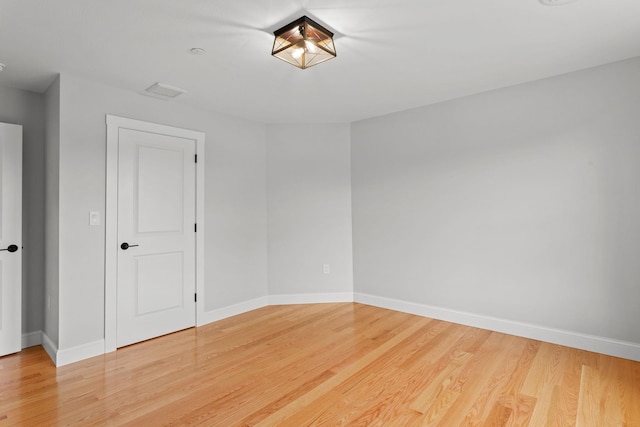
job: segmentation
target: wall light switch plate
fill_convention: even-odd
[[[100,224],[100,212],[98,211],[90,211],[89,214],[89,225],[92,226],[99,226]]]
[[[330,265],[328,264],[323,264],[323,274],[328,275],[326,274],[330,274]]]

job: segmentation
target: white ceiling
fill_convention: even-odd
[[[131,0],[0,0],[0,62],[8,66],[0,75],[0,85],[40,92],[45,90],[58,72],[66,72],[139,93],[156,81],[183,88],[187,93],[174,101],[263,122],[348,122],[634,57],[640,55],[640,0],[579,0],[564,6],[544,6],[534,0]],[[270,56],[274,29],[306,13],[336,32],[337,58],[303,71]],[[205,48],[207,55],[195,56],[188,52],[193,47]]]

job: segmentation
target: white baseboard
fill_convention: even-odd
[[[532,339],[609,355],[633,360],[640,361],[640,344],[564,330],[557,329],[531,324],[438,307],[361,293],[354,293],[355,302],[446,321]]]
[[[48,336],[47,334],[43,332],[42,335],[42,346],[53,362],[55,366],[56,364],[56,359],[57,351],[58,351],[57,347],[53,342]]]
[[[640,344],[526,323],[412,302],[366,294],[345,292],[341,293],[293,294],[270,295],[235,304],[203,313],[198,318],[197,326],[200,326],[270,305],[307,304],[345,302],[355,302],[441,320],[566,346],[628,359],[640,362]],[[41,344],[56,366],[61,366],[99,355],[104,354],[104,339],[68,349],[60,350],[44,332],[37,331],[23,335],[23,347]]]
[[[22,334],[22,341],[21,345],[22,349],[39,345],[41,345],[43,338],[42,339],[43,331],[34,331],[28,333]]]
[[[105,354],[105,345],[104,338],[100,340],[65,349],[58,349],[56,353],[55,364],[58,367],[96,356]]]
[[[308,304],[317,303],[353,302],[353,293],[347,292],[345,293],[326,293],[302,294],[270,295],[231,305],[199,314],[196,326],[200,326],[257,309],[270,305]]]
[[[291,294],[269,295],[268,300],[269,305],[280,305],[303,304],[328,303],[349,302],[354,302],[354,294],[351,292],[344,292],[342,293],[324,293],[302,294]]]
[[[268,297],[264,296],[259,298],[253,299],[221,308],[205,312],[198,315],[197,326],[200,326],[240,314],[260,308],[264,307],[268,305]]]

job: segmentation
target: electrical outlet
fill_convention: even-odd
[[[330,274],[330,264],[323,264],[323,274],[328,275],[326,274]]]

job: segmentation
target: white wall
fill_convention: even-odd
[[[357,292],[632,342],[640,344],[640,262],[640,58],[355,123],[352,127],[352,173],[355,288]]]
[[[102,340],[104,333],[104,220],[101,227],[88,227],[88,212],[95,209],[105,215],[105,115],[110,114],[206,132],[206,231],[205,242],[206,308],[211,309],[266,295],[266,237],[265,138],[263,125],[190,108],[175,102],[166,102],[93,82],[63,73],[61,79],[60,138],[60,218],[59,222],[60,240],[59,255],[60,329],[59,348],[63,350]]]
[[[44,324],[43,314],[44,284],[44,149],[44,99],[42,95],[15,89],[0,87],[0,122],[19,124],[23,126],[23,248],[22,257],[23,261],[22,314],[22,333],[37,332],[43,330]]]
[[[220,122],[207,132],[206,209],[207,232],[205,241],[206,261],[206,280],[212,291],[206,294],[205,309],[209,311],[267,295],[266,200],[266,154],[264,126],[240,120],[227,119],[228,123]]]
[[[329,294],[359,293],[639,343],[640,265],[635,259],[640,250],[640,168],[640,58],[351,124],[266,126],[149,98],[65,74],[43,96],[0,87],[0,120],[25,125],[25,257],[25,333],[42,329],[61,350],[102,339],[104,331],[104,227],[88,227],[88,210],[104,211],[105,113],[203,131],[207,134],[206,181],[206,310],[214,310],[265,296]],[[321,274],[324,263],[332,265],[330,275]],[[46,262],[36,249],[47,246]]]
[[[348,124],[328,124],[324,125],[267,125],[268,247],[268,279],[270,296],[353,292],[351,228],[350,151],[350,128]],[[330,274],[323,274],[323,264],[330,264]]]
[[[50,86],[45,93],[45,123],[46,141],[44,150],[46,183],[45,188],[45,286],[44,317],[44,331],[46,339],[53,345],[57,347],[59,343],[59,248],[60,243],[59,234],[59,177],[60,143],[60,98],[61,84],[59,76]],[[52,352],[56,349],[48,348],[49,344],[45,339],[47,351]]]

